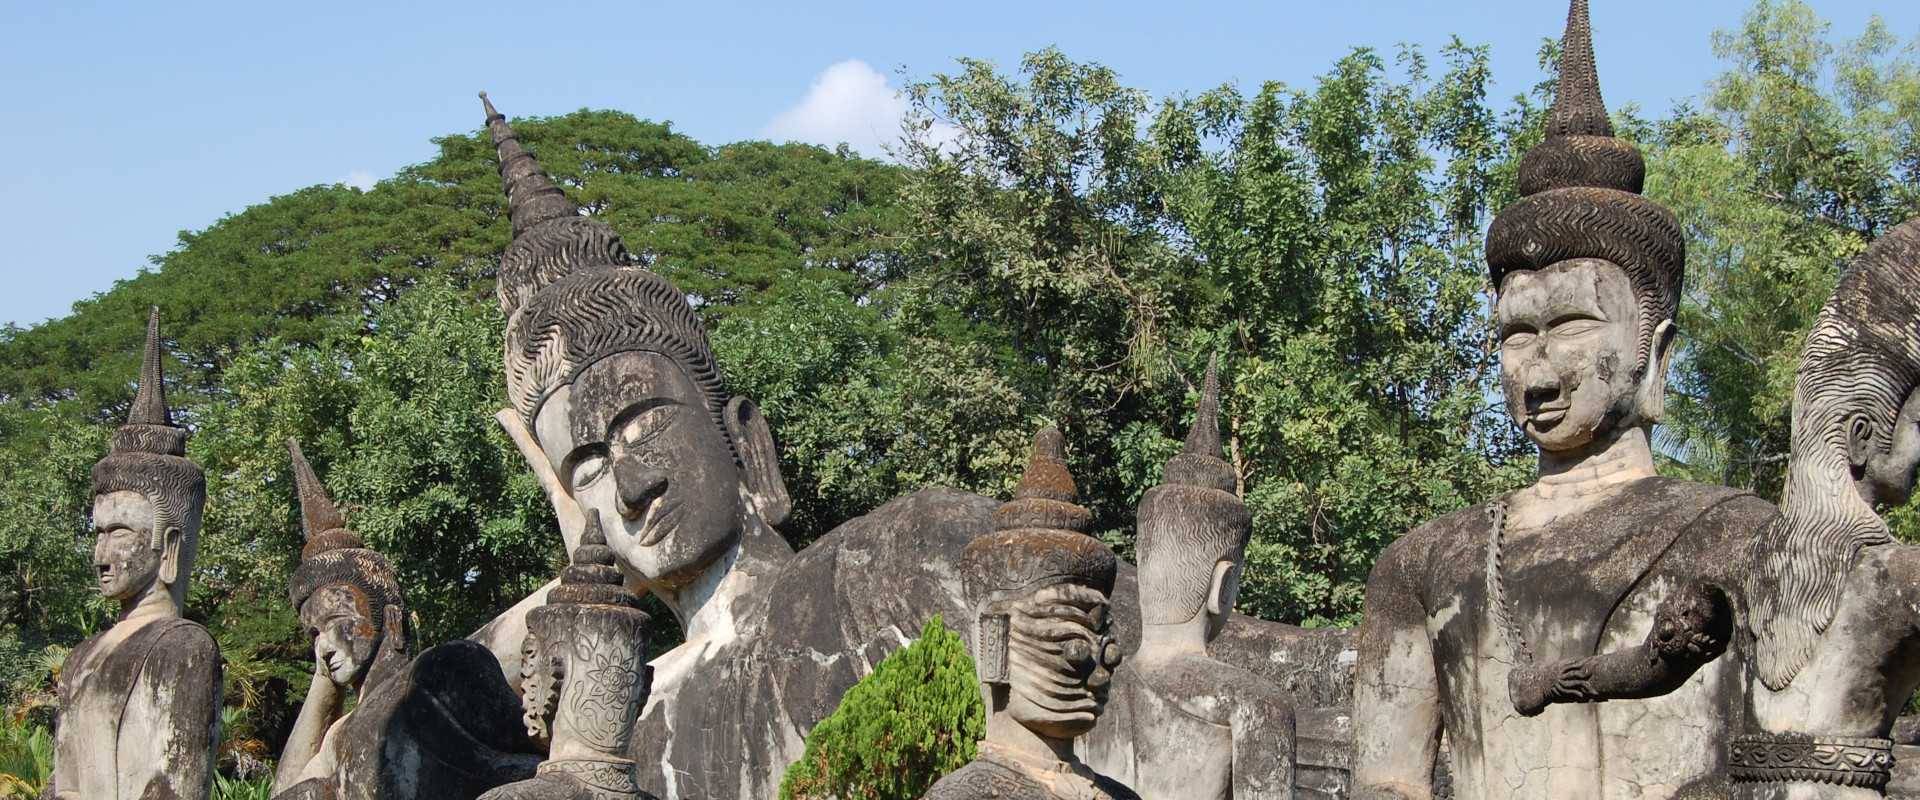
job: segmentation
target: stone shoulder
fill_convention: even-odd
[[[1155,664],[1139,663],[1132,671],[1145,688],[1161,695],[1182,712],[1196,719],[1219,725],[1229,725],[1236,710],[1250,707],[1259,709],[1261,717],[1276,721],[1280,717],[1292,717],[1294,706],[1293,696],[1277,684],[1251,671],[1212,658],[1182,657]],[[1195,702],[1217,700],[1225,702]]]

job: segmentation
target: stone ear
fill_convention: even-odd
[[[183,537],[181,529],[175,526],[168,526],[163,529],[161,536],[163,544],[158,578],[160,582],[170,587],[177,585],[179,576],[179,554]]]
[[[997,686],[1010,683],[1008,656],[1009,617],[1005,614],[988,613],[980,615],[976,629],[975,654],[981,682]]]
[[[1234,561],[1226,560],[1216,562],[1206,602],[1206,612],[1213,617],[1221,617],[1231,612],[1234,601],[1237,587],[1232,585],[1235,579]]]
[[[740,460],[747,494],[759,516],[769,525],[777,527],[784,523],[791,511],[792,504],[780,469],[776,448],[769,427],[755,405],[746,397],[736,396],[729,401],[724,411],[724,423]]]
[[[1677,337],[1677,328],[1671,319],[1661,321],[1652,332],[1647,367],[1641,377],[1641,383],[1638,389],[1638,404],[1642,421],[1647,424],[1656,423],[1663,419],[1667,385],[1667,376],[1674,344]]]
[[[1854,469],[1856,476],[1865,468],[1873,453],[1873,425],[1871,420],[1863,414],[1857,414],[1850,417],[1847,424],[1847,447],[1850,464]]]

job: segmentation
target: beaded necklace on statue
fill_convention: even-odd
[[[1485,573],[1486,589],[1495,623],[1501,631],[1506,643],[1521,665],[1532,665],[1533,659],[1530,647],[1518,627],[1517,616],[1506,593],[1504,569],[1504,544],[1507,501],[1503,498],[1493,502],[1487,509],[1490,525]]]

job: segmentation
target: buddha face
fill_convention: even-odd
[[[1071,739],[1091,730],[1107,698],[1110,680],[1121,659],[1119,646],[1108,634],[1108,598],[1099,591],[1079,584],[1058,584],[1041,589],[1010,610],[1007,653],[1010,688],[1006,712],[1021,725],[1048,738]]]
[[[611,356],[586,368],[571,385],[560,389],[542,405],[534,421],[534,434],[559,480],[585,515],[598,511],[607,541],[626,573],[655,589],[680,587],[722,556],[741,536],[745,508],[741,473],[725,436],[707,409],[704,396],[677,362],[659,353],[633,352]]]
[[[1511,419],[1545,452],[1576,451],[1614,432],[1623,421],[1639,420],[1638,339],[1641,313],[1628,277],[1621,268],[1604,260],[1584,258],[1559,262],[1541,270],[1512,273],[1505,278],[1496,308],[1501,344],[1501,381]]]
[[[121,490],[100,494],[94,498],[92,517],[96,538],[93,555],[99,589],[109,599],[126,602],[138,599],[158,582],[164,554],[153,546],[155,527],[159,523],[157,509],[151,500],[139,492]]]
[[[1915,482],[1915,471],[1920,465],[1920,390],[1908,394],[1897,415],[1885,450],[1872,447],[1870,432],[1864,436],[1868,441],[1854,443],[1854,449],[1867,453],[1856,486],[1865,500],[1873,506],[1896,507],[1909,502]],[[1855,434],[1854,440],[1863,439],[1863,434]]]
[[[312,637],[316,667],[338,686],[351,687],[362,678],[378,647],[380,635],[366,596],[352,585],[335,583],[319,588],[302,604],[299,613],[302,624]]]

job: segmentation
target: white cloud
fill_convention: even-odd
[[[899,90],[890,85],[886,76],[861,60],[850,59],[830,65],[816,77],[804,98],[796,105],[778,114],[762,130],[762,136],[775,141],[799,141],[833,147],[844,142],[868,157],[884,157],[886,148],[897,145],[901,135],[901,121],[908,109],[908,102]],[[933,133],[936,139],[949,138],[942,129]]]
[[[364,191],[371,190],[377,182],[376,178],[370,171],[362,169],[351,170],[340,182],[348,186],[354,187]]]

